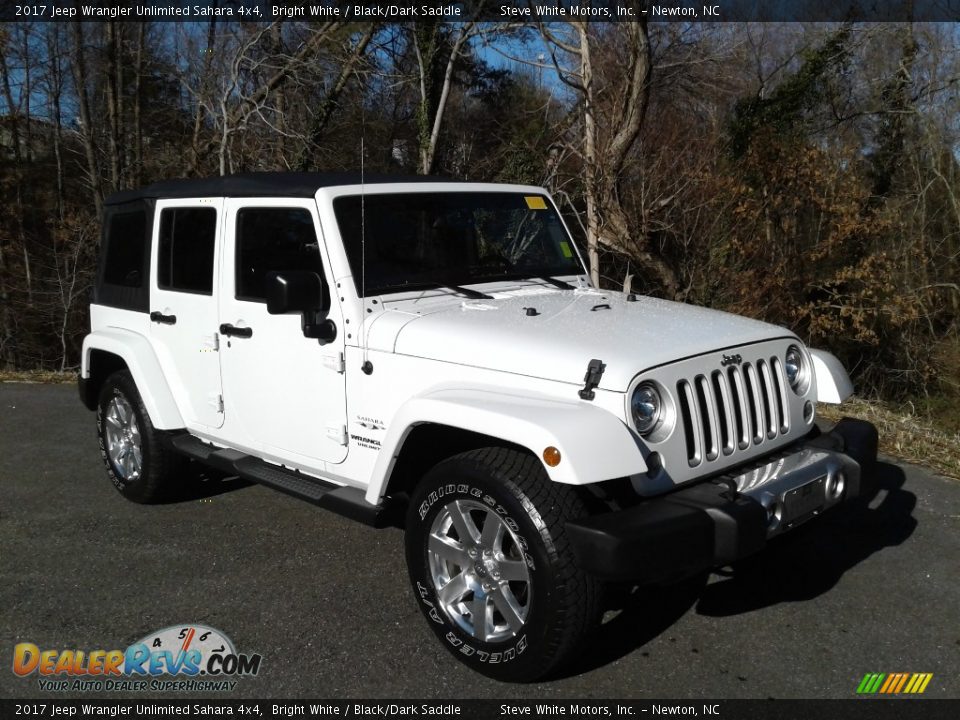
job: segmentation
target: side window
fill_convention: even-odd
[[[143,286],[144,259],[146,252],[146,212],[140,211],[116,213],[111,217],[107,231],[106,254],[104,260],[103,282],[113,285],[136,288]]]
[[[179,207],[165,209],[161,212],[159,238],[157,279],[159,288],[170,290],[212,295],[213,284],[216,225],[216,210],[212,208]]]
[[[296,270],[315,272],[323,278],[323,268],[319,246],[312,217],[308,210],[301,208],[243,208],[237,213],[236,245],[236,299],[264,302],[266,298],[265,280],[267,273]],[[328,298],[324,297],[324,307],[328,307]]]

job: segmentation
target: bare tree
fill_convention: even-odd
[[[577,93],[579,111],[582,117],[580,136],[571,142],[571,148],[582,159],[587,220],[588,258],[592,283],[600,283],[599,252],[601,247],[628,255],[653,273],[667,296],[674,297],[678,287],[675,272],[651,247],[645,228],[632,231],[622,200],[621,183],[627,161],[643,126],[649,99],[652,64],[650,40],[645,15],[640,20],[604,29],[602,37],[596,26],[584,21],[540,24],[540,31],[550,50],[551,58],[560,79]],[[597,82],[596,56],[603,43],[624,49],[616,70],[607,65],[603,84]]]
[[[98,218],[101,214],[104,196],[100,168],[96,150],[96,136],[88,89],[89,78],[88,73],[83,23],[70,23],[73,44],[72,51],[72,70],[77,104],[80,115],[80,133],[85,151],[87,180]]]
[[[455,32],[449,34],[445,24],[415,24],[410,31],[412,45],[417,60],[419,99],[417,110],[417,133],[419,149],[419,173],[426,175],[434,171],[438,143],[452,83],[455,67],[470,39],[476,35],[479,27],[475,21],[457,23]],[[443,71],[438,94],[436,90],[437,70],[442,67]]]
[[[194,85],[185,74],[181,80],[201,113],[213,123],[214,132],[205,141],[197,143],[190,172],[196,171],[201,158],[211,149],[217,152],[219,174],[225,174],[234,170],[231,146],[235,136],[244,132],[253,117],[265,120],[266,114],[276,115],[276,92],[293,81],[302,65],[316,54],[321,45],[329,38],[340,24],[335,22],[311,24],[309,31],[296,49],[271,53],[266,48],[276,23],[272,23],[250,28],[233,38],[233,49],[227,53],[228,60],[219,70],[219,87],[209,88]],[[198,123],[196,135],[200,134]]]
[[[320,104],[312,119],[301,150],[296,166],[301,172],[315,167],[312,150],[321,143],[330,121],[338,107],[340,99],[350,80],[357,72],[378,29],[378,24],[371,23],[353,40],[347,42],[348,48],[346,54],[340,65],[336,78]]]

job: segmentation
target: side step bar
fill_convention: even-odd
[[[219,448],[206,443],[191,435],[184,433],[171,436],[170,443],[174,450],[205,465],[288,494],[372,527],[381,528],[393,524],[392,514],[382,505],[373,506],[366,502],[363,490],[334,484],[262,460],[233,449]]]

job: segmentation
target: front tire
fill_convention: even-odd
[[[111,374],[104,383],[98,396],[97,425],[101,454],[109,478],[118,491],[129,500],[139,503],[153,503],[176,498],[182,489],[185,460],[163,444],[162,433],[154,428],[130,372],[125,370]]]
[[[485,675],[505,681],[528,682],[557,671],[575,656],[600,618],[600,583],[575,566],[565,531],[566,521],[585,515],[586,510],[573,488],[551,482],[538,459],[527,453],[496,447],[466,452],[439,463],[423,479],[411,497],[406,526],[406,547],[409,575],[421,609],[443,645],[462,662]]]

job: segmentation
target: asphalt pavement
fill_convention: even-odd
[[[125,501],[106,479],[97,448],[94,415],[81,406],[74,385],[0,384],[0,698],[71,697],[40,692],[36,674],[21,679],[10,670],[14,645],[28,641],[43,649],[120,649],[154,631],[176,624],[202,623],[225,632],[240,651],[264,656],[258,676],[244,679],[222,698],[635,698],[852,698],[866,672],[934,673],[926,697],[960,698],[960,484],[913,466],[881,463],[870,508],[855,517],[816,520],[737,569],[671,590],[623,593],[578,665],[562,677],[536,685],[512,685],[489,680],[456,663],[439,644],[418,611],[406,577],[401,530],[373,530],[266,488],[218,478],[199,479],[200,493],[190,501],[145,507]]]

